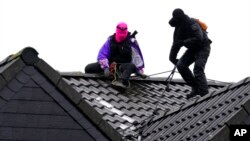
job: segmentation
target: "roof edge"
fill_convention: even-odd
[[[105,78],[104,75],[100,74],[84,73],[80,71],[74,71],[70,72],[59,72],[62,77],[78,77],[93,78],[108,79],[110,78]],[[136,76],[132,76],[131,75],[130,80],[137,81],[146,81],[151,82],[149,81],[156,82],[165,82],[167,78],[168,77],[148,77],[144,79],[140,77]],[[213,80],[208,80],[208,85],[213,86],[226,86],[233,83],[229,82],[225,82]],[[173,83],[186,84],[186,82],[182,79],[171,79],[173,80],[169,83]]]

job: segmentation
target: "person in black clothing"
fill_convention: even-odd
[[[99,51],[97,59],[98,62],[89,64],[85,67],[85,73],[103,73],[106,77],[110,76],[110,67],[112,63],[116,63],[117,65],[118,70],[121,74],[121,82],[119,81],[114,81],[113,84],[117,86],[119,86],[125,88],[129,86],[129,80],[131,73],[135,73],[143,78],[147,77],[143,73],[144,66],[144,62],[142,54],[138,44],[135,38],[129,33],[127,28],[127,24],[123,22],[121,22],[117,24],[116,31],[113,35],[109,36],[107,40],[104,44]]]
[[[206,32],[202,30],[198,22],[193,18],[191,18],[187,15],[186,15],[182,9],[177,8],[172,12],[172,17],[169,22],[170,26],[175,28],[173,36],[173,42],[170,53],[169,59],[177,68],[182,77],[186,83],[192,87],[191,93],[187,95],[187,99],[191,98],[197,95],[204,96],[209,92],[208,89],[207,80],[204,72],[206,63],[210,53],[210,47],[211,41],[208,37]],[[177,60],[177,55],[179,51],[182,46],[185,46],[187,49],[185,53]],[[194,66],[193,73],[188,67],[194,62]]]

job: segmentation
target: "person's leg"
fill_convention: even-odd
[[[122,81],[122,83],[127,86],[129,85],[129,81],[128,81],[130,77],[130,76],[132,73],[136,73],[136,66],[132,63],[124,63],[126,64],[121,64],[119,67],[119,72],[120,70]]]
[[[195,60],[194,71],[195,81],[198,85],[199,95],[203,96],[204,95],[208,93],[209,92],[208,90],[208,86],[206,77],[205,72],[204,73],[206,63],[210,53],[210,46],[208,46],[206,47],[200,51],[195,55]]]
[[[196,89],[195,78],[193,74],[189,68],[189,66],[193,63],[195,59],[194,56],[194,52],[191,50],[187,50],[179,60],[177,64],[176,65],[177,68],[184,81],[190,86],[194,89]]]
[[[87,65],[85,68],[85,73],[102,73],[103,72],[102,68],[101,68],[99,63],[97,61],[96,63],[92,63]]]

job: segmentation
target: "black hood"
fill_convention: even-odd
[[[187,15],[185,15],[184,11],[182,9],[178,8],[174,10],[172,14],[172,17],[169,22],[170,26],[175,27],[179,25],[183,22],[184,22],[187,17]]]

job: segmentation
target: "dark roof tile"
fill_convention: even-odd
[[[0,91],[6,84],[6,82],[4,78],[0,75]]]
[[[0,98],[0,109],[1,111],[1,107],[7,103],[7,101],[1,97]]]
[[[64,92],[75,104],[78,104],[80,102],[81,98],[81,97],[72,87],[67,84],[64,80],[60,79],[57,85],[59,89],[60,90]]]
[[[119,91],[114,89],[115,88],[110,87],[106,88],[112,92],[110,93],[117,94],[119,93]]]
[[[7,87],[13,91],[13,92],[17,92],[22,88],[24,84],[23,84],[19,81],[17,79],[13,79],[12,81],[7,84]]]
[[[89,95],[85,93],[81,93],[82,99],[84,99],[86,101],[90,101],[96,98],[95,96]],[[90,93],[91,93],[91,92],[90,91]]]
[[[33,100],[38,101],[36,100],[43,101],[52,101],[51,97],[45,94],[45,92],[39,87],[30,87],[24,86],[24,87],[19,90],[21,91],[18,91],[14,97],[11,98],[14,100],[24,100],[28,101],[29,100]]]
[[[60,79],[61,79],[61,77],[60,73],[55,70],[43,60],[42,59],[38,59],[40,60],[36,63],[35,64],[34,66],[38,68],[36,69],[39,69],[42,73],[43,74],[54,84],[56,85],[58,84]]]
[[[63,128],[76,129],[80,129],[80,126],[75,123],[73,125],[71,121],[72,119],[66,116],[61,116],[45,115],[41,115],[25,114],[21,114],[5,113],[0,113],[0,116],[3,122],[2,121],[1,126],[7,126],[21,127],[25,127],[30,128],[35,127],[44,128],[48,127],[55,128]],[[38,120],[33,120],[36,119]],[[28,125],[26,124],[29,123]],[[16,122],[13,122],[14,121]]]
[[[18,81],[24,84],[25,84],[30,80],[30,76],[26,74],[22,71],[21,71],[17,74],[16,78]]]
[[[82,79],[79,79],[79,82],[77,82],[85,86],[90,86],[92,84],[86,80]]]
[[[30,80],[25,84],[23,85],[26,87],[31,87],[35,88],[39,87],[32,79],[28,79]]]
[[[114,107],[118,109],[122,109],[126,107],[120,104],[121,103],[114,101],[113,99],[110,101],[108,102],[114,106]]]
[[[94,127],[91,128],[86,130],[90,133],[91,133],[91,134],[95,139],[95,141],[109,141],[104,137],[103,136],[99,131],[97,131],[99,130]],[[85,138],[84,140],[86,140]]]
[[[106,95],[111,93],[110,90],[109,90],[105,87],[100,86],[99,89],[100,91]]]
[[[22,70],[23,72],[29,76],[31,76],[35,74],[37,74],[37,70],[32,66],[25,66]]]
[[[8,113],[19,114],[25,113],[26,114],[35,114],[40,115],[38,114],[51,115],[59,115],[64,116],[65,114],[64,110],[60,108],[57,107],[59,106],[52,101],[30,101],[28,102],[24,100],[12,100],[0,111],[8,111]],[[21,105],[23,106],[20,106]]]
[[[41,84],[45,83],[47,81],[45,77],[40,73],[36,70],[36,72],[34,73],[35,74],[30,77],[36,82],[36,83],[40,85]]]
[[[85,86],[79,86],[78,88],[77,86],[73,86],[73,88],[75,88],[76,90],[84,93],[90,94],[92,92],[93,93],[93,91],[91,90],[91,88]],[[76,88],[77,88],[77,89]]]
[[[98,78],[97,80],[93,79],[88,79],[88,82],[93,86],[97,87],[101,85],[98,81]]]
[[[1,90],[0,94],[0,98],[1,97],[5,100],[7,101],[12,98],[15,94],[15,92],[14,92],[7,87],[5,87]]]
[[[97,111],[92,108],[91,107],[88,103],[82,100],[81,100],[79,104],[77,105],[80,110],[82,110],[82,112],[86,113],[86,115],[90,118],[92,118],[92,121],[95,123],[100,123],[101,119],[101,115],[100,114],[99,115]],[[94,117],[96,118],[93,118]]]
[[[0,73],[7,82],[11,80],[11,79],[15,77],[15,76],[25,65],[21,59],[16,59],[12,60],[5,65],[0,67]]]
[[[245,78],[245,83],[246,83],[250,82],[250,77],[246,77],[248,78]]]
[[[244,99],[242,103],[244,103],[242,105],[245,110],[249,113],[250,113],[250,99]],[[246,93],[245,96],[248,97],[249,97],[250,94]]]
[[[50,93],[54,91],[55,91],[56,87],[52,85],[46,80],[47,81],[45,81],[41,84],[40,85],[43,89],[45,91],[48,93]]]
[[[99,96],[106,101],[109,102],[113,101],[113,99],[109,97],[109,94],[104,94],[106,93],[103,94],[102,92]]]

